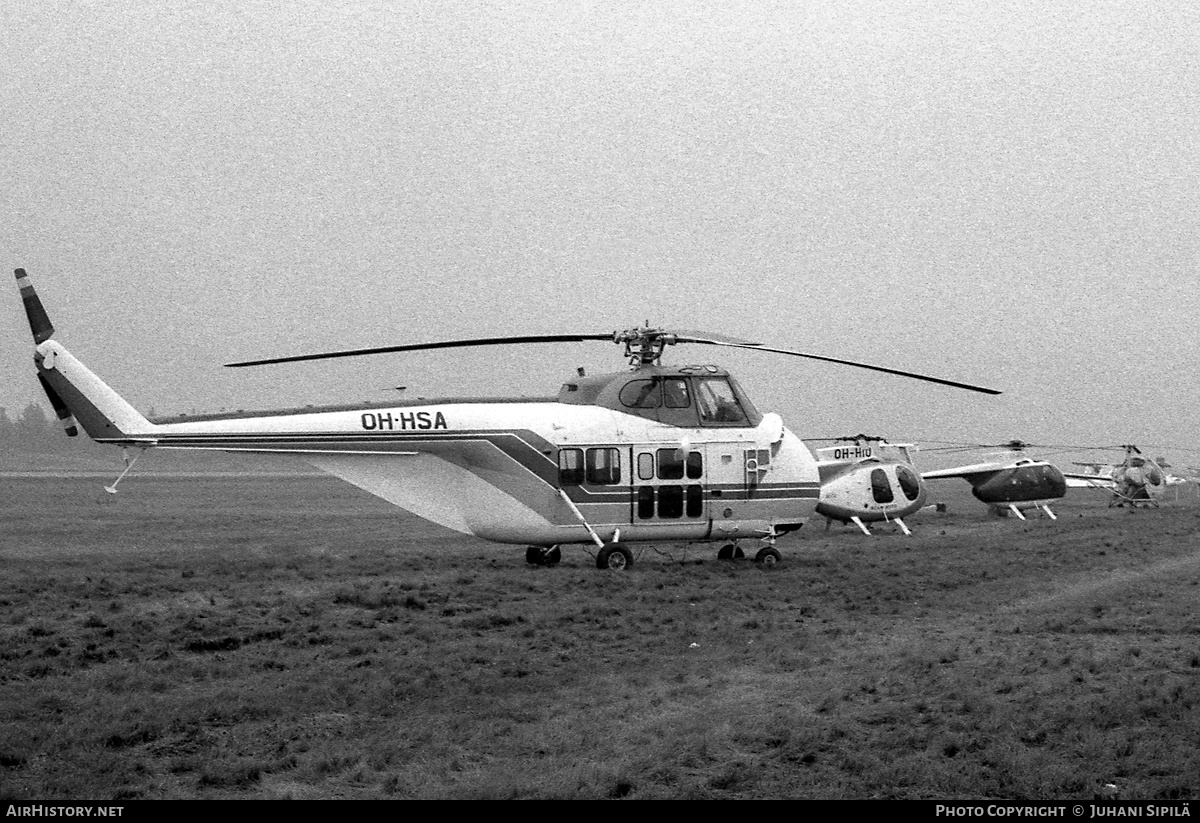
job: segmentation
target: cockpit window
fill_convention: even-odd
[[[894,495],[885,471],[881,468],[877,468],[872,470],[870,477],[873,498],[878,503],[891,503],[894,499]]]
[[[731,423],[747,423],[747,418],[728,381],[722,378],[699,380],[697,390],[697,401],[702,422]]]
[[[668,378],[663,381],[663,388],[666,407],[680,409],[690,407],[691,403],[687,380],[680,378]]]
[[[655,380],[634,380],[626,384],[621,390],[619,394],[620,401],[624,406],[632,408],[658,408],[661,404],[661,399],[658,384]]]
[[[916,473],[904,465],[896,465],[896,476],[900,486],[906,498],[911,501],[916,500],[920,492],[920,481]]]

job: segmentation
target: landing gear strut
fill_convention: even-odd
[[[545,547],[539,546],[529,546],[526,550],[526,562],[532,565],[541,566],[553,566],[558,564],[561,559],[561,551],[558,546]]]
[[[730,543],[723,545],[718,551],[717,560],[729,560],[740,559],[744,557],[744,553],[740,547],[735,543]]]
[[[756,553],[755,558],[756,562],[763,566],[773,566],[782,560],[782,555],[774,546],[779,534],[774,525],[771,523],[759,539],[766,545]]]

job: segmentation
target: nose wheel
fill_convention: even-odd
[[[759,550],[755,557],[756,562],[764,566],[772,566],[781,561],[782,557],[779,551],[769,546]]]
[[[773,523],[761,534],[760,541],[766,545],[755,554],[755,561],[762,566],[772,566],[778,563],[782,560],[782,555],[774,546],[779,534]]]

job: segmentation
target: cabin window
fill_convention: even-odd
[[[613,448],[589,448],[586,452],[586,480],[587,484],[604,485],[610,485],[619,483],[621,478],[619,449]]]
[[[658,408],[661,404],[660,393],[658,383],[653,380],[634,380],[626,384],[619,393],[619,400],[624,406],[632,408]]]
[[[676,519],[682,517],[684,512],[684,486],[660,486],[658,490],[658,517],[663,518]]]
[[[872,470],[871,475],[871,485],[873,498],[878,503],[891,503],[894,499],[894,495],[889,481],[885,472],[882,468],[877,468]]]
[[[684,478],[685,466],[684,462],[678,454],[678,449],[668,448],[657,450],[658,472],[658,478],[664,480],[675,480]]]
[[[905,496],[909,500],[916,500],[920,492],[920,481],[915,472],[904,465],[896,465],[896,474],[898,482]]]
[[[653,486],[640,486],[637,491],[637,515],[639,519],[653,519],[655,510],[655,490]]]
[[[642,480],[650,480],[654,479],[655,473],[655,465],[654,456],[650,453],[646,452],[638,454],[638,477]]]
[[[689,479],[698,479],[702,476],[703,470],[703,461],[702,454],[697,451],[693,451],[688,454],[686,462],[686,477]]]
[[[579,485],[583,483],[584,477],[583,450],[572,448],[559,450],[559,486]]]
[[[663,380],[663,391],[666,407],[679,409],[691,407],[691,400],[687,380],[680,378],[671,378]]]
[[[701,485],[694,484],[686,486],[659,486],[657,490],[658,504],[657,514],[660,519],[678,519],[684,516],[691,518],[700,517],[703,513],[703,495]],[[647,511],[653,511],[653,495],[647,495]],[[643,517],[642,512],[642,496],[639,492],[639,517]]]
[[[722,377],[699,381],[697,391],[697,400],[702,423],[727,423],[746,424],[747,418],[728,381]]]

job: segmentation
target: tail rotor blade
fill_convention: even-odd
[[[70,437],[78,436],[78,427],[77,422],[66,404],[41,373],[37,377],[55,412],[66,433]]]

